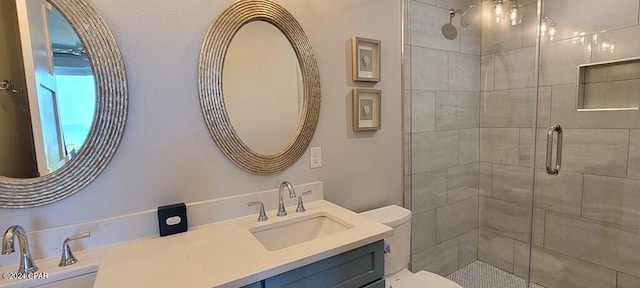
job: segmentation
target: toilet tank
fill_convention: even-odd
[[[384,224],[393,228],[393,235],[385,239],[385,243],[389,245],[389,253],[385,252],[385,277],[394,274],[407,267],[409,263],[410,255],[411,219],[411,211],[402,207],[395,205],[392,205],[360,213],[362,215],[380,223]],[[387,249],[385,244],[385,249]]]

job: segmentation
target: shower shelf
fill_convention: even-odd
[[[640,110],[640,58],[626,59],[604,62],[586,64],[578,66],[578,80],[577,91],[578,95],[577,106],[577,111],[583,112],[598,111],[635,111]]]

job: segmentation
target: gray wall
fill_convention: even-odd
[[[412,260],[411,267],[412,271],[427,270],[446,275],[477,259],[478,187],[478,141],[480,86],[480,21],[476,21],[469,28],[460,28],[460,14],[452,20],[458,31],[458,37],[453,40],[446,39],[441,33],[442,25],[449,22],[449,8],[465,9],[471,4],[478,5],[480,1],[410,1],[406,2],[408,22],[405,49],[405,88],[405,136],[407,156],[405,171],[405,193],[412,196],[405,204],[412,209]]]
[[[358,211],[402,202],[401,99],[401,74],[400,1],[374,0],[354,0],[306,1],[276,0],[296,17],[314,45],[321,77],[322,101],[320,120],[311,146],[323,146],[323,168],[310,170],[308,152],[286,172],[270,176],[256,176],[239,169],[224,157],[209,134],[201,114],[196,81],[198,57],[204,36],[212,22],[233,0],[209,1],[199,0],[177,1],[163,0],[155,1],[95,0],[95,4],[112,30],[124,57],[129,81],[130,103],[129,117],[123,141],[113,160],[100,176],[86,188],[67,199],[39,208],[15,210],[0,209],[0,227],[21,223],[28,231],[137,212],[176,202],[191,202],[274,188],[285,179],[295,184],[323,180],[326,199],[346,207]],[[382,40],[382,81],[373,87],[382,90],[382,130],[372,133],[351,133],[350,92],[354,86],[369,87],[373,86],[350,82],[349,42],[354,35]]]

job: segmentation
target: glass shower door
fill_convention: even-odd
[[[541,0],[538,105],[538,124],[535,154],[534,214],[530,269],[531,282],[547,287],[640,287],[640,112],[637,108],[640,104],[640,29],[639,15],[640,0]]]

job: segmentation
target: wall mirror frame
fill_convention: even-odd
[[[128,106],[128,100],[127,81],[123,59],[114,37],[103,19],[89,0],[46,0],[58,10],[69,23],[79,37],[86,51],[95,76],[96,92],[95,114],[91,128],[83,146],[73,158],[59,169],[49,174],[34,178],[13,178],[0,176],[0,208],[25,208],[46,205],[65,198],[77,192],[86,186],[100,174],[111,160],[122,139],[126,122]]]
[[[205,121],[214,140],[226,157],[239,167],[254,174],[265,175],[281,172],[292,165],[303,155],[312,139],[318,122],[321,97],[319,72],[314,52],[310,42],[299,23],[286,9],[271,1],[240,0],[234,3],[220,15],[210,28],[204,40],[200,56],[198,76],[198,82],[201,106]],[[264,21],[273,25],[281,31],[290,43],[297,56],[301,71],[304,90],[304,98],[297,130],[289,142],[278,153],[271,155],[263,155],[254,151],[244,143],[233,128],[225,104],[222,83],[222,77],[225,55],[234,36],[242,26],[253,21]]]

